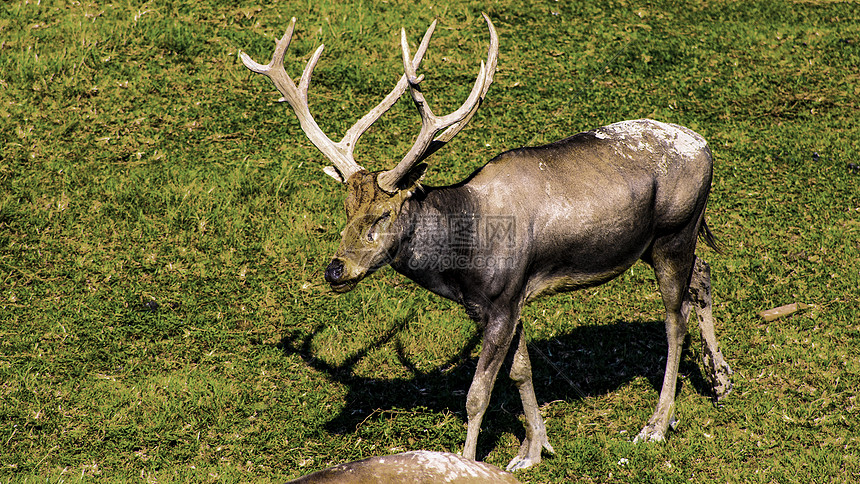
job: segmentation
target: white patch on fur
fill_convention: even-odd
[[[619,156],[631,158],[636,154],[644,151],[654,154],[661,153],[657,168],[659,173],[665,174],[668,170],[667,152],[672,151],[678,154],[680,158],[692,158],[698,156],[707,145],[704,139],[690,129],[677,125],[650,120],[642,119],[618,122],[594,130],[595,137],[599,139],[616,141],[613,147]],[[656,143],[649,142],[656,138]]]
[[[495,475],[490,472],[479,462],[469,460],[455,454],[427,451],[415,451],[411,452],[416,458],[419,464],[425,468],[433,470],[447,482],[452,482],[465,476],[489,479]]]

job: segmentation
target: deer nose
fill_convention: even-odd
[[[325,281],[331,284],[340,282],[343,276],[344,272],[344,265],[342,261],[338,259],[334,259],[327,267],[324,274]]]

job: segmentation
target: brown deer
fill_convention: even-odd
[[[488,16],[484,14],[491,35],[487,61],[482,63],[472,92],[461,107],[447,116],[436,116],[427,105],[416,73],[436,24],[432,23],[413,57],[403,29],[400,33],[405,73],[384,100],[348,130],[341,142],[330,141],[309,113],[307,96],[311,75],[324,46],[320,46],[308,61],[297,87],[286,73],[282,62],[296,22],[294,17],[268,65],[260,65],[241,52],[241,60],[250,70],[268,76],[295,112],[306,135],[334,165],[324,171],[347,186],[345,206],[348,221],[339,247],[324,275],[334,292],[351,291],[362,278],[387,265],[434,293],[460,303],[483,330],[483,345],[466,401],[468,427],[463,456],[474,460],[480,428],[500,366],[510,356],[510,375],[520,391],[527,428],[519,453],[506,468],[511,471],[540,463],[542,449],[552,452],[533,387],[532,372],[520,314],[523,305],[541,296],[598,285],[615,278],[640,259],[653,267],[664,304],[668,351],[664,379],[655,412],[635,440],[660,442],[673,425],[677,374],[690,310],[695,309],[704,344],[703,361],[716,399],[722,399],[731,390],[731,371],[717,345],[712,317],[709,267],[694,254],[698,236],[713,247],[715,243],[704,217],[712,176],[712,154],[703,137],[684,127],[643,119],[611,124],[543,146],[516,149],[498,155],[459,184],[433,188],[419,183],[428,165],[424,161],[463,128],[481,104],[492,81],[498,57],[498,37]],[[415,144],[400,163],[388,171],[368,172],[352,158],[357,139],[408,89],[423,122]]]

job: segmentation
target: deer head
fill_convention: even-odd
[[[284,36],[278,42],[269,65],[258,64],[245,53],[239,52],[245,66],[252,71],[269,77],[283,96],[280,100],[288,102],[298,118],[302,129],[311,141],[334,164],[323,169],[326,173],[347,186],[347,196],[345,202],[347,221],[339,248],[325,272],[325,279],[337,293],[349,291],[363,278],[389,263],[397,250],[399,239],[396,227],[407,201],[420,191],[419,181],[428,167],[424,160],[453,138],[469,121],[478,109],[493,79],[498,55],[498,37],[489,16],[483,14],[490,32],[490,43],[486,64],[482,61],[476,82],[469,96],[460,108],[446,116],[435,116],[429,107],[420,88],[423,77],[416,72],[425,53],[436,24],[432,22],[413,57],[410,53],[405,30],[401,28],[401,46],[405,73],[386,97],[348,130],[341,142],[334,142],[324,134],[309,112],[307,94],[313,70],[323,51],[323,44],[316,50],[307,64],[297,86],[284,70],[283,59],[291,40],[296,21],[293,17]],[[370,173],[356,162],[353,155],[357,139],[398,100],[407,88],[421,116],[422,125],[413,147],[393,169]]]

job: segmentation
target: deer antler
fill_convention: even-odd
[[[381,190],[394,194],[399,188],[399,184],[416,165],[431,155],[454,137],[470,120],[478,109],[492,82],[498,59],[498,37],[493,24],[486,14],[482,13],[490,31],[490,43],[486,65],[482,60],[476,82],[468,98],[460,108],[446,116],[438,117],[432,113],[419,86],[424,77],[416,74],[417,64],[408,62],[410,56],[405,30],[401,29],[401,44],[405,69],[412,98],[422,118],[422,127],[412,148],[396,167],[379,175],[377,182]],[[445,129],[442,134],[434,138],[438,132]]]
[[[298,87],[286,72],[283,64],[286,51],[290,44],[296,21],[294,16],[285,34],[277,43],[271,61],[267,66],[256,62],[243,52],[238,53],[244,65],[252,71],[269,77],[283,97],[279,101],[287,101],[293,109],[305,134],[316,147],[333,163],[334,167],[326,167],[324,171],[339,181],[344,182],[353,174],[363,169],[355,160],[353,154],[358,138],[397,101],[406,89],[409,82],[405,73],[391,92],[375,107],[350,128],[340,142],[335,143],[325,135],[310,113],[308,105],[307,94],[313,70],[323,51],[325,45],[320,45],[309,60],[303,72]],[[436,24],[435,20],[427,30],[415,55],[410,61],[404,61],[413,71],[417,69],[426,51]]]

